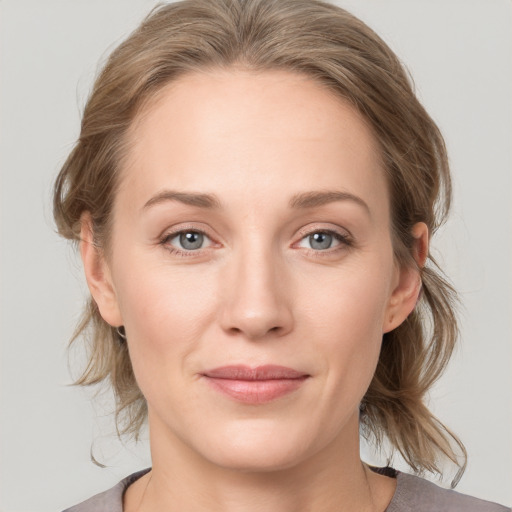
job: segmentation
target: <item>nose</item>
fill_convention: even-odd
[[[292,299],[292,291],[286,282],[283,262],[279,258],[272,255],[271,250],[245,250],[232,260],[227,271],[229,275],[224,280],[222,310],[220,316],[221,327],[230,334],[237,334],[242,335],[251,340],[260,340],[264,338],[283,336],[293,330]]]

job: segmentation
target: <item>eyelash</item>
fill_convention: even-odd
[[[322,250],[316,250],[312,248],[305,248],[308,252],[316,257],[322,257],[336,253],[341,250],[345,250],[353,246],[354,244],[352,237],[347,234],[343,234],[337,231],[330,229],[315,229],[301,234],[300,240],[293,245],[300,244],[302,241],[315,234],[323,234],[332,236],[339,244],[333,247]]]
[[[322,255],[332,254],[341,250],[349,248],[353,246],[354,242],[351,236],[347,234],[342,234],[337,231],[330,229],[316,229],[307,232],[301,233],[301,237],[298,242],[292,244],[295,246],[307,238],[315,234],[324,234],[332,236],[335,240],[339,242],[337,246],[323,250],[317,250],[310,248],[304,248],[310,253],[317,257],[322,257]],[[206,232],[200,229],[193,228],[181,229],[177,231],[165,234],[160,240],[159,244],[172,254],[179,257],[196,257],[202,249],[209,249],[210,247],[193,250],[189,250],[179,249],[171,245],[169,242],[181,234],[192,233],[200,234],[211,241],[213,246],[215,244]]]
[[[168,251],[172,254],[181,257],[193,257],[197,256],[201,249],[195,250],[190,250],[180,249],[170,245],[170,241],[182,234],[191,233],[195,233],[200,234],[211,241],[211,239],[206,232],[200,229],[194,228],[184,228],[174,232],[168,233],[162,237],[159,243]]]

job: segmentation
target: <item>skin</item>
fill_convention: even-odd
[[[374,374],[383,334],[399,325],[414,308],[420,289],[418,270],[397,267],[391,242],[389,196],[377,144],[370,128],[350,105],[309,78],[284,71],[258,73],[235,69],[190,74],[165,87],[138,117],[130,132],[131,144],[114,205],[112,238],[107,257],[93,246],[88,213],[83,215],[81,251],[89,287],[104,319],[113,326],[124,325],[136,379],[148,403],[153,471],[127,489],[124,510],[254,511],[296,511],[384,510],[393,495],[396,480],[371,473],[359,460],[358,408]],[[296,391],[258,406],[239,402],[211,388],[202,376],[204,370],[232,364],[258,365],[275,364],[297,369],[309,376]],[[298,207],[289,204],[300,195],[338,191],[351,196]],[[218,204],[213,208],[169,198],[168,192],[214,195]],[[424,223],[413,227],[416,244],[413,253],[420,267],[425,261],[428,233]],[[178,232],[204,232],[203,245],[198,249],[183,249]],[[336,233],[329,248],[319,247],[310,235]]]

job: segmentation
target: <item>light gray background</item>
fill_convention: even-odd
[[[111,420],[100,407],[92,408],[88,393],[71,387],[65,349],[85,294],[78,261],[69,247],[54,234],[49,197],[52,181],[77,135],[80,112],[99,62],[137,23],[155,2],[151,0],[4,0],[0,2],[1,30],[1,197],[1,357],[0,510],[6,512],[59,510],[110,486],[130,472],[149,465],[146,446],[124,448],[108,434],[113,431]],[[511,383],[512,336],[511,165],[512,106],[511,1],[503,0],[348,0],[339,2],[367,21],[400,55],[413,74],[421,98],[446,135],[455,180],[455,203],[452,218],[436,242],[447,270],[461,293],[465,306],[462,316],[462,348],[432,395],[432,408],[465,441],[469,454],[469,466],[458,490],[507,504],[512,503]],[[110,467],[101,470],[89,461],[92,439],[96,455]]]

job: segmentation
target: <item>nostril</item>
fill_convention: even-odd
[[[284,333],[283,327],[279,326],[275,326],[270,328],[266,328],[263,326],[246,326],[245,328],[235,327],[233,326],[227,330],[229,335],[234,336],[238,336],[244,334],[251,339],[257,339],[262,338],[271,333],[275,335],[280,335],[280,333]]]

